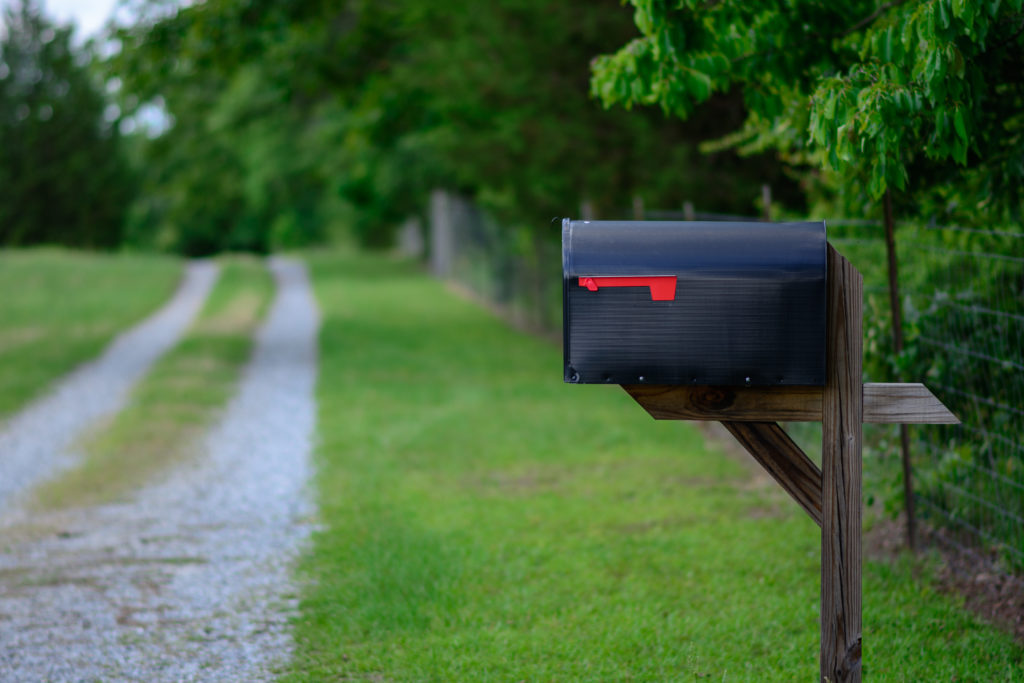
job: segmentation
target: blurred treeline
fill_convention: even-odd
[[[137,194],[137,177],[126,162],[121,139],[96,76],[91,71],[86,56],[72,47],[70,27],[58,27],[45,19],[34,4],[25,2],[5,8],[0,29],[0,244],[59,243],[86,246],[115,246],[121,241],[126,207]]]
[[[68,29],[46,20],[35,0],[20,0],[5,13],[0,53],[0,243],[13,244],[52,242],[99,247],[122,245],[203,254],[228,249],[265,251],[353,234],[363,246],[387,246],[401,221],[425,213],[431,188],[443,188],[471,198],[507,226],[528,231],[546,228],[554,216],[577,215],[584,201],[600,216],[622,216],[637,196],[650,208],[678,209],[685,199],[697,199],[702,210],[753,214],[762,183],[771,183],[777,200],[799,211],[804,201],[799,188],[773,156],[698,151],[699,142],[733,132],[746,118],[741,97],[723,93],[685,124],[656,110],[605,110],[589,96],[591,60],[628,42],[636,35],[632,12],[617,0],[498,0],[482,3],[465,0],[210,0],[179,9],[160,0],[132,4],[137,23],[117,27],[84,49],[75,50]]]

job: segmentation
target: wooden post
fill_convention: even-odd
[[[431,192],[430,203],[430,247],[431,269],[435,277],[445,279],[451,276],[454,259],[454,246],[456,242],[452,205],[452,197],[444,190],[436,189]]]
[[[594,220],[596,216],[593,203],[589,198],[585,198],[581,201],[580,210],[581,220]]]
[[[643,198],[639,195],[634,195],[632,201],[632,211],[634,220],[640,221],[645,219],[645,211]]]
[[[833,248],[828,246],[828,265],[827,377],[822,400],[823,441],[822,446],[822,528],[820,681],[831,683],[861,683],[861,630],[862,622],[861,545],[862,371],[862,311],[863,279],[854,267]]]

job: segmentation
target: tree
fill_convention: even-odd
[[[126,110],[160,97],[174,124],[147,148],[147,212],[140,212],[139,225],[164,224],[174,247],[189,249],[268,244],[266,232],[273,223],[313,235],[307,227],[337,219],[339,205],[348,209],[345,218],[365,245],[387,245],[391,227],[424,208],[429,190],[438,185],[472,196],[508,225],[548,226],[551,216],[573,213],[587,197],[605,217],[623,212],[637,193],[651,206],[680,207],[683,199],[702,196],[708,209],[751,212],[762,182],[782,178],[773,158],[741,159],[731,151],[701,157],[695,138],[729,131],[727,124],[743,120],[743,104],[736,94],[721,95],[698,125],[684,125],[657,112],[602,111],[589,96],[589,60],[635,34],[631,20],[617,0],[573,0],[555,5],[537,0],[504,0],[481,4],[461,0],[440,4],[426,0],[349,0],[343,3],[209,0],[117,33],[124,47],[110,65],[123,82],[122,103]],[[194,180],[211,178],[207,192]]]
[[[71,46],[71,28],[50,23],[35,0],[22,0],[4,11],[3,32],[0,36],[0,243],[16,245],[46,242],[95,247],[116,245],[120,238],[125,209],[133,193],[133,182],[121,155],[116,127],[104,116],[107,105],[82,56]]]
[[[169,249],[191,255],[203,255],[225,250],[268,251],[274,222],[292,207],[290,168],[294,165],[296,132],[287,100],[279,81],[261,69],[261,41],[266,41],[259,14],[245,4],[234,2],[201,3],[168,13],[160,2],[139,5],[143,18],[138,24],[116,31],[122,49],[105,64],[110,77],[120,80],[119,101],[126,114],[134,120],[144,120],[146,108],[156,106],[169,124],[157,134],[145,131],[134,135],[143,191],[130,216],[127,238],[131,243]]]
[[[893,233],[895,210],[906,215],[941,214],[941,218],[970,224],[1021,218],[1024,169],[1024,18],[1021,0],[847,0],[824,3],[808,0],[732,2],[713,0],[632,0],[641,37],[595,63],[592,89],[607,106],[649,104],[686,119],[715,92],[741,88],[749,113],[745,126],[719,143],[749,149],[775,149],[786,159],[811,164],[818,187],[839,198],[843,211],[862,216],[884,205],[889,273],[894,365],[908,364],[915,352],[902,353],[901,310]],[[901,430],[909,542],[914,546],[913,495],[910,483],[909,436],[904,425]]]
[[[592,57],[635,34],[628,15],[616,0],[544,3],[533,0],[502,0],[482,5],[462,0],[442,4],[420,0],[391,2],[392,49],[375,62],[386,66],[374,72],[370,88],[354,101],[372,112],[366,134],[376,141],[397,141],[396,150],[430,160],[420,166],[424,179],[470,194],[507,224],[546,226],[551,217],[575,212],[582,198],[592,200],[601,216],[619,216],[639,193],[649,206],[680,207],[684,199],[702,196],[708,209],[751,211],[762,183],[781,174],[773,159],[740,160],[733,152],[700,156],[695,140],[709,128],[721,133],[720,121],[742,119],[742,102],[727,94],[715,99],[716,109],[701,116],[697,124],[684,125],[655,112],[601,111],[589,96],[589,64]]]
[[[592,89],[606,105],[657,105],[676,116],[688,117],[715,92],[741,88],[749,114],[746,124],[725,142],[751,149],[773,148],[788,159],[812,164],[848,209],[862,211],[892,188],[904,194],[903,212],[938,209],[968,220],[1020,214],[1024,159],[1024,19],[1021,0],[965,0],[848,0],[824,3],[807,0],[734,2],[632,0],[641,37],[595,62]]]

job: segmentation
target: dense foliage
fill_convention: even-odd
[[[600,216],[623,212],[638,194],[651,206],[679,207],[684,199],[701,196],[704,208],[751,212],[762,182],[775,182],[784,192],[786,181],[772,157],[744,160],[729,152],[700,157],[696,141],[729,131],[744,119],[740,98],[723,93],[699,122],[685,126],[656,112],[602,111],[589,96],[589,61],[635,34],[629,14],[614,0],[544,3],[537,0],[502,0],[495,3],[352,0],[346,3],[210,0],[119,31],[122,49],[109,65],[122,82],[121,103],[128,114],[158,99],[170,117],[170,128],[146,146],[146,199],[133,216],[131,235],[193,253],[232,247],[258,249],[317,238],[334,223],[351,224],[364,244],[388,244],[393,226],[426,207],[428,190],[441,186],[471,196],[509,225],[547,226],[552,216],[577,213],[582,200],[593,202]]]
[[[999,550],[1018,567],[1024,559],[1024,540],[1018,528],[1022,508],[1020,329],[1024,284],[1017,249],[1020,239],[1019,223],[1024,205],[1024,14],[1021,0],[848,0],[825,3],[809,0],[731,2],[631,0],[640,37],[594,62],[592,90],[606,106],[652,105],[680,118],[694,117],[716,92],[741,92],[748,112],[746,122],[714,145],[745,150],[775,149],[785,160],[808,167],[804,185],[824,215],[866,218],[879,215],[884,195],[901,217],[970,225],[968,229],[918,231],[905,227],[901,234],[906,347],[894,354],[885,274],[885,246],[877,227],[867,228],[843,246],[857,253],[862,242],[871,249],[853,260],[869,277],[865,323],[867,342],[865,371],[873,380],[924,379],[966,420],[961,428],[920,430],[916,450],[923,455],[916,493],[924,512],[956,538]],[[882,491],[889,504],[903,496]]]
[[[4,9],[0,31],[0,244],[60,243],[83,246],[109,246],[119,243],[125,208],[133,194],[133,182],[119,149],[117,131],[105,117],[106,101],[87,65],[71,46],[71,27],[55,25],[44,17],[36,0],[23,0]]]
[[[605,104],[655,104],[670,113],[687,118],[715,92],[741,88],[749,114],[744,127],[725,142],[752,149],[775,148],[791,159],[818,166],[828,187],[841,195],[848,213],[861,214],[889,188],[904,191],[903,211],[941,211],[965,221],[1020,214],[1024,159],[1024,23],[1021,0],[924,0],[902,1],[852,0],[824,3],[807,0],[734,2],[632,0],[641,37],[595,63],[593,88]]]

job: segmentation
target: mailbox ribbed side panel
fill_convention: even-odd
[[[717,279],[677,285],[677,300],[669,302],[652,302],[646,290],[609,289],[593,292],[566,282],[572,314],[568,322],[570,343],[567,367],[570,382],[574,372],[582,383],[636,383],[718,385],[822,385],[824,377],[824,354],[820,345],[792,324],[800,325],[809,312],[819,308],[815,293],[794,284]]]
[[[823,385],[825,375],[825,241],[823,224],[728,224],[613,222],[577,224],[572,238],[563,231],[565,380],[570,382],[723,385],[734,386]],[[675,276],[677,281],[674,300],[654,300],[646,287],[600,287],[595,290],[580,285],[580,278],[623,276]]]

